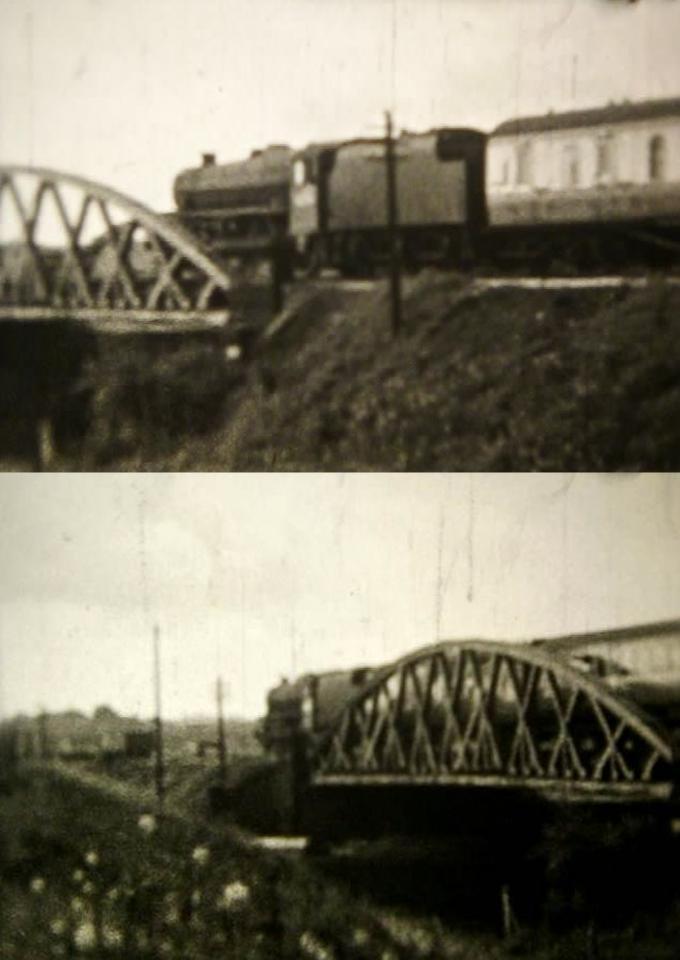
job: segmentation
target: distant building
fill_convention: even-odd
[[[127,757],[140,758],[148,758],[152,756],[154,749],[154,732],[145,730],[136,730],[126,732],[124,736],[124,752]]]

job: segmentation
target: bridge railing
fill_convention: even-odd
[[[83,178],[48,169],[19,166],[0,166],[0,315],[17,319],[62,316],[84,319],[103,319],[132,315],[138,320],[198,319],[223,325],[228,320],[230,277],[199,247],[196,240],[167,218],[113,189]]]
[[[519,645],[471,642],[441,644],[413,654],[384,669],[349,701],[314,753],[311,778],[313,785],[352,784],[438,784],[507,787],[535,790],[567,798],[581,796],[615,799],[667,799],[673,790],[672,751],[669,735],[633,703],[607,689],[605,683],[561,657]]]

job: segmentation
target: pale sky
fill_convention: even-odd
[[[394,110],[397,124],[412,129],[465,124],[487,129],[515,115],[601,104],[613,100],[680,95],[680,0],[474,0],[37,0],[0,0],[0,162],[32,163],[81,174],[114,186],[162,211],[171,207],[171,184],[178,169],[197,163],[201,151],[215,151],[222,160],[238,158],[267,143],[284,142],[299,146],[314,140],[377,134],[385,107]]]
[[[229,713],[250,716],[264,713],[266,691],[284,675],[387,661],[442,638],[518,639],[635,624],[680,616],[680,475],[403,474],[115,475],[8,475],[0,476],[0,691],[2,713],[77,707],[89,711],[101,703],[144,716],[152,713],[150,652],[153,623],[159,623],[163,648],[165,708],[169,716],[212,712],[214,676],[219,669],[230,686]]]

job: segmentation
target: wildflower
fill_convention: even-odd
[[[333,960],[334,956],[330,948],[326,947],[311,931],[305,931],[301,936],[299,941],[302,952],[315,960]]]
[[[115,948],[122,947],[124,938],[122,932],[119,928],[105,922],[102,929],[102,935],[105,946]]]
[[[369,939],[369,934],[364,928],[358,928],[354,930],[352,939],[354,946],[359,947],[363,947],[368,943]]]
[[[116,887],[111,887],[106,893],[106,898],[111,901],[114,902],[119,898],[120,894],[120,890]]]
[[[196,889],[191,892],[191,902],[192,906],[196,907],[200,905],[201,901],[201,890]]]
[[[86,853],[85,857],[85,861],[87,865],[93,867],[99,865],[99,856],[96,850],[91,850]]]
[[[50,930],[54,936],[60,936],[64,934],[67,929],[67,925],[65,921],[59,918],[55,918],[50,924]]]
[[[91,920],[87,919],[80,922],[75,929],[73,938],[75,944],[78,949],[85,950],[92,948],[96,945],[96,933],[94,924]]]
[[[87,881],[82,884],[82,890],[84,894],[89,895],[94,892],[94,887],[93,882]]]
[[[73,872],[72,879],[77,883],[82,883],[85,878],[85,872],[81,869],[77,869]]]
[[[247,905],[250,899],[250,890],[247,885],[238,880],[226,885],[223,889],[219,907],[228,911],[238,911]]]
[[[151,814],[142,814],[138,820],[138,828],[148,835],[152,834],[156,829],[156,818]]]
[[[204,866],[209,861],[210,855],[209,847],[204,846],[197,846],[192,853],[192,860],[199,866]]]
[[[82,912],[84,909],[84,901],[79,897],[75,897],[71,899],[71,908],[73,912],[77,914]]]
[[[46,887],[46,884],[44,878],[37,876],[31,880],[30,887],[31,892],[38,895],[43,893]]]

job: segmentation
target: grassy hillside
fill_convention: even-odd
[[[59,402],[54,426],[58,449],[53,469],[262,470],[665,470],[680,467],[680,286],[652,278],[645,288],[629,284],[615,289],[487,289],[469,279],[430,271],[404,281],[403,330],[398,338],[391,337],[386,281],[344,282],[328,278],[289,289],[287,308],[261,340],[254,344],[251,331],[263,322],[263,306],[242,299],[237,308],[253,322],[239,359],[221,343],[182,338],[104,337]],[[230,336],[245,336],[247,325],[237,324]],[[12,410],[25,408],[14,398]]]
[[[585,833],[580,823],[560,824],[558,842],[549,837],[546,883],[558,901],[561,925],[531,930],[520,916],[521,928],[507,941],[500,940],[491,923],[489,931],[457,929],[455,889],[451,889],[451,918],[446,925],[436,918],[378,905],[318,871],[315,862],[276,855],[253,847],[229,825],[205,818],[202,805],[185,806],[178,793],[170,792],[168,817],[160,823],[149,812],[147,795],[132,786],[72,771],[44,767],[28,770],[0,800],[0,957],[32,960],[70,955],[137,960],[165,957],[187,960],[221,956],[267,960],[278,958],[321,960],[412,960],[507,960],[512,956],[543,960],[592,957],[596,940],[599,960],[671,960],[675,957],[680,919],[677,902],[636,911],[618,903],[619,912],[626,909],[625,922],[601,926],[597,912],[598,886],[611,886],[612,853],[617,859],[621,893],[649,884],[653,876],[635,875],[635,835],[626,837],[626,818],[610,832]],[[599,865],[586,885],[578,864],[584,858]],[[582,920],[597,917],[597,932],[590,936]],[[402,884],[407,888],[414,878],[402,870]]]
[[[191,428],[191,408],[185,404],[181,431],[175,429],[188,381],[184,367],[174,401],[172,377],[164,366],[163,406],[156,403],[154,417],[119,424],[119,399],[125,394],[125,382],[107,372],[108,388],[102,387],[95,399],[95,426],[108,441],[89,446],[99,452],[78,462],[81,467],[223,470],[517,470],[668,469],[680,466],[680,288],[655,279],[645,288],[561,290],[484,289],[456,276],[429,272],[407,280],[404,293],[404,332],[396,339],[390,335],[385,281],[352,284],[329,280],[292,288],[284,315],[246,363],[236,363],[213,415],[197,361],[191,365],[193,392],[201,392],[204,407],[195,433]],[[127,446],[116,439],[124,429]]]

